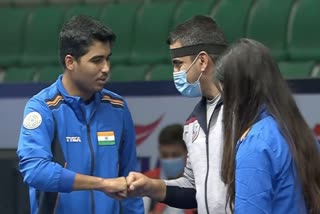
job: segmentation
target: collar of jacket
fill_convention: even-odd
[[[268,116],[270,115],[267,110],[266,106],[264,105],[263,105],[260,110],[257,120],[254,122],[256,123]],[[246,137],[250,130],[251,130],[252,126],[250,126],[242,135],[239,141],[240,142],[242,142]]]
[[[80,106],[81,103],[84,103],[83,99],[77,96],[73,96],[69,95],[62,83],[62,73],[57,80],[56,82],[57,86],[59,92],[63,98],[65,103],[71,107],[76,114],[79,119],[84,120],[85,120],[83,117],[83,113]],[[101,91],[96,93],[95,92],[93,102],[95,103],[94,106],[94,108],[101,103],[102,96],[103,96]]]
[[[189,118],[194,117],[198,120],[198,124],[199,123],[201,128],[205,131],[206,135],[208,133],[207,122],[207,107],[206,109],[207,103],[207,99],[206,97],[202,97],[202,98],[195,107],[193,111],[189,117],[188,118],[189,121]],[[221,95],[220,98],[215,108],[215,111],[221,107],[223,103],[223,98]]]

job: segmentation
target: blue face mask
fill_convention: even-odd
[[[170,179],[179,177],[183,172],[185,164],[185,156],[181,156],[181,157],[165,159],[160,159],[160,163],[163,171],[166,177]]]
[[[190,97],[197,97],[202,96],[199,80],[202,74],[203,73],[200,74],[198,79],[193,83],[189,83],[187,79],[187,73],[196,61],[196,60],[198,57],[198,55],[187,70],[182,70],[177,72],[173,72],[173,77],[175,85],[177,89],[182,95]]]

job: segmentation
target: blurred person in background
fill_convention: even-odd
[[[160,132],[158,139],[158,147],[160,159],[160,167],[145,173],[149,177],[155,179],[175,179],[181,177],[183,173],[187,157],[187,149],[185,143],[183,139],[183,126],[179,124],[172,124],[163,128]],[[147,208],[149,214],[192,214],[196,212],[193,210],[186,210],[174,208],[162,203],[153,201],[149,198],[145,197],[144,199],[145,205],[150,205]]]

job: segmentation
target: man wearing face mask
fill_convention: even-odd
[[[180,208],[197,208],[199,213],[212,214],[219,214],[230,213],[229,209],[226,205],[226,187],[221,178],[221,165],[223,149],[222,116],[222,112],[223,106],[220,94],[214,83],[210,81],[210,77],[214,71],[215,62],[219,55],[226,49],[227,43],[222,31],[217,25],[215,21],[209,17],[201,16],[195,16],[176,27],[170,34],[167,41],[169,45],[173,66],[173,76],[175,85],[177,89],[182,95],[192,97],[203,97],[185,122],[183,138],[187,146],[188,154],[183,176],[177,179],[171,180],[164,180],[150,179],[139,173],[131,172],[127,178],[129,186],[129,195],[134,196],[147,196],[172,206]]]
[[[165,127],[161,130],[158,139],[158,146],[160,161],[160,167],[146,173],[145,173],[148,177],[156,179],[175,179],[181,177],[183,173],[187,157],[187,149],[185,143],[183,139],[183,126],[179,124],[173,124]],[[195,213],[195,210],[186,210],[174,208],[166,205],[162,203],[154,203],[154,200],[149,207],[149,214],[191,214]],[[145,205],[150,204],[149,198],[144,198]]]
[[[174,179],[180,177],[183,173],[184,168],[186,161],[187,155],[187,151],[185,143],[182,136],[183,134],[183,127],[179,124],[172,124],[174,125],[169,125],[163,128],[160,133],[158,139],[159,145],[160,167],[161,165],[160,177],[167,179]]]

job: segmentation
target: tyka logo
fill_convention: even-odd
[[[76,137],[72,136],[73,137],[66,137],[66,141],[68,142],[77,143],[81,142],[81,138],[80,137]]]

